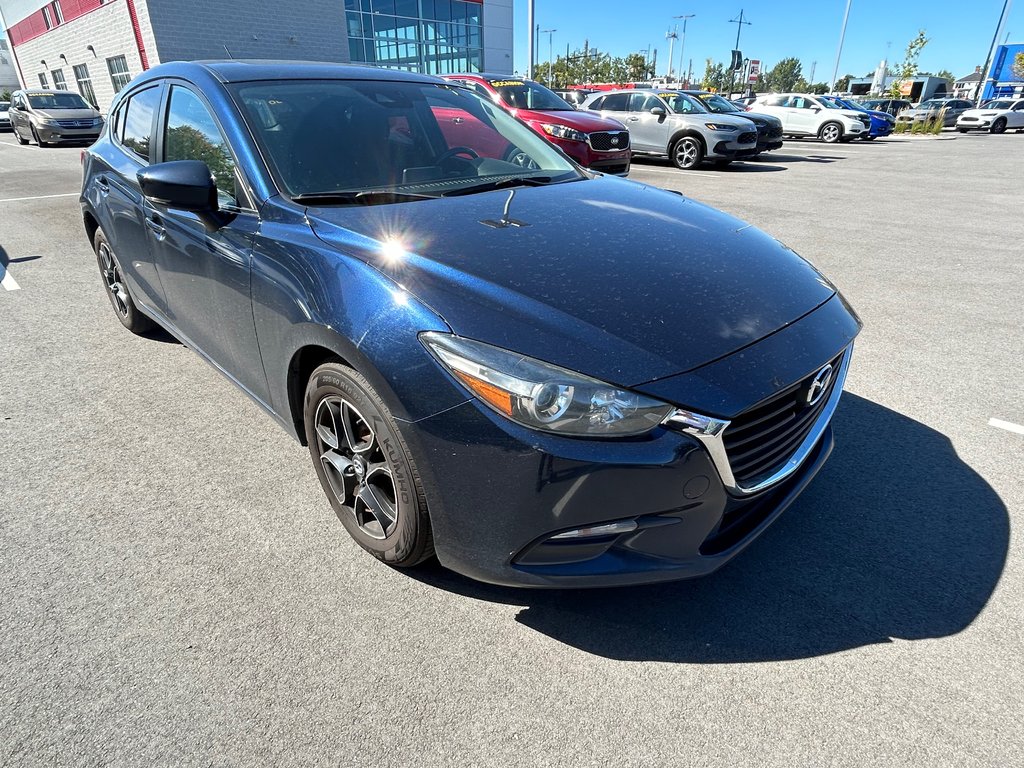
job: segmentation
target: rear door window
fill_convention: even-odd
[[[125,112],[124,123],[121,129],[120,141],[123,147],[135,155],[141,160],[148,163],[150,156],[154,120],[159,104],[161,91],[160,87],[152,87],[133,94],[124,108]]]
[[[624,112],[628,111],[628,102],[630,94],[613,94],[605,97],[601,110],[606,111]]]

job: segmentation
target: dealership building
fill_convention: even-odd
[[[105,111],[116,93],[136,75],[164,61],[212,59],[291,59],[350,62],[435,74],[476,71],[513,73],[513,0],[229,0],[49,0],[0,0],[0,18],[5,26],[13,63],[22,86],[74,90]]]

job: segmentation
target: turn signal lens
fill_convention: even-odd
[[[673,407],[665,403],[550,364],[484,343],[448,334],[428,332],[419,336],[427,348],[449,372],[480,400],[502,415],[520,424],[534,429],[575,436],[638,436],[653,430],[675,411]]]

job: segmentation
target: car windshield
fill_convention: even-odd
[[[940,109],[947,106],[947,102],[940,100],[930,100],[923,102],[919,105],[918,109]]]
[[[828,109],[836,109],[834,110],[844,109],[844,107],[831,101],[827,99],[821,99],[817,100],[822,104],[821,105]]]
[[[587,178],[548,142],[491,101],[468,90],[451,85],[411,81],[293,80],[240,83],[232,86],[233,95],[269,161],[269,165],[280,187],[291,197],[323,198],[321,202],[384,203],[481,191],[501,185],[509,186],[570,181]]]
[[[983,108],[988,109],[1011,109],[1014,103],[1013,101],[1005,100],[992,100],[983,105]]]
[[[665,92],[657,94],[668,104],[673,113],[680,114],[709,113],[710,111],[700,100],[685,94],[673,92]]]
[[[0,111],[6,111],[9,109],[10,103],[11,102],[5,101],[0,101]]]
[[[521,80],[490,81],[491,86],[496,89],[503,103],[512,108],[540,111],[573,111],[573,107],[556,94],[545,87],[533,82],[529,82]]]
[[[702,104],[712,113],[734,113],[744,111],[732,102],[716,94],[702,94],[697,97]]]
[[[28,100],[32,108],[37,109],[92,109],[79,94],[69,93],[46,94],[44,93],[28,93]]]

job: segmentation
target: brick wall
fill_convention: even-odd
[[[160,61],[237,58],[290,59],[348,62],[349,58],[343,0],[205,0],[135,0],[141,13],[146,7]]]
[[[130,73],[134,76],[143,70],[125,0],[115,0],[52,29],[15,47],[15,51],[28,87],[39,87],[38,73],[45,71],[49,85],[53,86],[52,70],[61,68],[69,91],[78,91],[72,65],[86,64],[101,111],[105,112],[115,96],[105,59],[124,54]],[[150,67],[158,63],[155,52],[147,47]],[[90,44],[95,51],[87,50]],[[140,7],[140,17],[145,15]]]

